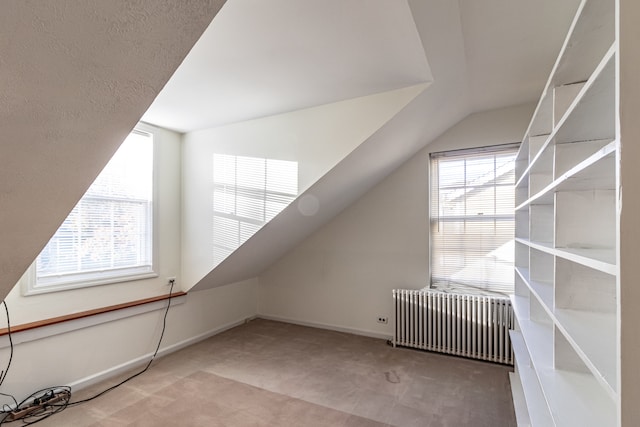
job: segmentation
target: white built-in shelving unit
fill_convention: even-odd
[[[615,0],[582,0],[523,140],[516,162],[516,197],[515,292],[512,300],[517,322],[511,336],[516,360],[512,388],[519,426],[619,426],[619,322],[617,249],[619,245],[619,167],[620,145],[616,124],[617,53]]]

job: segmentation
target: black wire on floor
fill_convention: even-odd
[[[52,387],[39,390],[33,393],[17,405],[15,409],[11,408],[3,408],[2,413],[6,414],[0,425],[18,421],[22,421],[22,425],[30,425],[41,421],[67,408],[71,393],[71,388],[66,386],[60,386],[58,387]]]
[[[11,329],[11,325],[8,307],[5,300],[3,304],[5,310],[7,323],[7,334],[10,345],[10,351],[9,360],[6,367],[3,371],[0,371],[0,386],[2,386],[7,375],[13,359],[14,348],[13,343]],[[0,393],[0,396],[5,396],[11,398],[16,406],[17,408],[18,403],[14,396],[9,394],[4,393]],[[2,411],[4,411],[4,407]]]
[[[158,354],[164,335],[175,281],[171,281],[167,305],[163,317],[161,333],[155,350],[151,358],[143,369],[112,386],[88,398],[72,402],[70,401],[72,395],[71,388],[67,386],[55,386],[36,391],[19,403],[13,395],[2,393],[0,395],[10,397],[15,404],[14,408],[6,404],[0,410],[0,417],[3,413],[5,417],[0,420],[0,425],[21,421],[23,425],[30,425],[41,421],[71,406],[79,405],[93,400],[119,387],[129,381],[141,375],[147,371]],[[7,301],[3,301],[7,318],[7,333],[10,344],[10,356],[6,369],[0,372],[0,387],[4,381],[10,368],[13,357],[13,345]]]

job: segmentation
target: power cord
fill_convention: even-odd
[[[171,283],[170,287],[168,303],[163,317],[163,323],[160,337],[156,348],[154,353],[149,361],[145,367],[139,372],[134,374],[120,382],[104,390],[89,398],[74,402],[70,402],[67,406],[73,406],[87,402],[95,399],[120,386],[134,378],[142,374],[147,371],[152,363],[156,357],[160,347],[165,332],[167,315],[171,304],[171,298],[175,281],[173,279],[169,282]]]
[[[0,371],[0,386],[2,385],[9,371],[12,362],[14,351],[14,347],[12,338],[11,325],[8,307],[6,301],[2,301],[5,310],[7,323],[7,334],[10,346],[10,351],[9,360],[6,367],[3,371]],[[4,396],[8,397],[12,399],[16,408],[20,407],[17,400],[13,395],[5,393],[0,393],[0,396]],[[5,404],[0,412],[0,413],[4,413],[11,412],[11,407]],[[2,424],[3,419],[0,424]]]
[[[0,421],[0,425],[20,421],[25,425],[35,424],[71,406],[79,405],[93,400],[117,388],[147,371],[158,354],[166,329],[167,317],[171,303],[175,279],[171,279],[167,305],[163,317],[161,333],[155,350],[150,360],[142,370],[130,376],[118,383],[88,398],[70,403],[71,395],[71,388],[67,386],[56,386],[43,389],[33,393],[19,403],[11,394],[0,393],[0,395],[9,397],[14,401],[15,409],[5,404],[1,410],[0,414],[5,414],[4,418]],[[7,333],[10,343],[10,357],[6,369],[0,372],[0,386],[6,377],[13,357],[13,342],[11,336],[9,313],[6,301],[3,301],[7,317]]]
[[[3,301],[3,305],[5,310],[7,322],[7,333],[10,345],[10,354],[6,369],[0,372],[0,386],[2,385],[7,375],[12,362],[14,349],[11,331],[10,318],[8,308],[6,301]]]
[[[15,409],[5,408],[1,412],[6,414],[0,425],[10,423],[16,421],[21,421],[23,425],[30,425],[41,421],[67,408],[71,395],[71,388],[66,386],[60,386],[58,387],[53,387],[40,390],[33,393],[17,405]]]

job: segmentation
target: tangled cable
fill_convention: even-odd
[[[147,371],[158,354],[166,328],[167,318],[175,282],[172,280],[168,298],[167,306],[164,313],[161,332],[156,348],[150,360],[142,370],[130,376],[118,383],[88,398],[77,401],[71,403],[71,388],[67,386],[55,386],[36,391],[19,403],[13,395],[0,392],[0,396],[10,397],[14,403],[15,407],[5,404],[0,411],[0,416],[5,415],[0,421],[0,425],[20,421],[25,425],[35,424],[71,406],[78,405],[93,400],[118,387]],[[0,372],[0,387],[4,381],[10,368],[13,357],[13,345],[8,308],[5,301],[3,301],[7,318],[7,333],[10,344],[10,356],[6,369]]]

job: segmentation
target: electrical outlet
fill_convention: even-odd
[[[385,316],[379,316],[377,319],[378,324],[379,323],[386,324],[388,323],[388,318]]]
[[[176,277],[175,277],[171,276],[173,277],[167,277],[166,279],[166,283],[169,287],[172,283],[175,285],[176,279]]]

